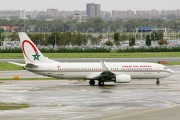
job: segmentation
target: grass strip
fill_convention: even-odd
[[[167,66],[176,65],[180,65],[180,62],[166,62],[165,65]]]
[[[108,53],[43,53],[44,55],[45,56],[49,58],[162,58],[160,57],[164,58],[179,57],[180,57],[180,56],[179,52],[141,52],[127,53],[123,53],[112,52]],[[0,59],[23,59],[23,54],[21,53],[0,53]]]
[[[0,110],[13,110],[18,109],[27,108],[31,106],[26,104],[22,104],[8,103],[0,103]]]
[[[23,70],[23,67],[9,63],[3,62],[1,62],[0,65],[0,71],[13,70]]]

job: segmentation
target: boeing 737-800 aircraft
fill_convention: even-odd
[[[91,85],[95,85],[95,80],[99,81],[98,82],[98,85],[104,85],[104,82],[127,83],[131,82],[131,79],[157,79],[156,83],[160,85],[160,83],[159,79],[164,78],[171,76],[174,72],[170,69],[163,65],[154,63],[132,62],[105,62],[103,61],[94,63],[88,62],[73,63],[59,62],[49,59],[43,55],[31,40],[24,32],[20,32],[19,35],[21,43],[23,54],[24,54],[25,64],[16,63],[12,62],[11,63],[22,66],[23,67],[27,70],[41,75],[57,78],[62,79],[79,79],[90,80],[89,83]]]

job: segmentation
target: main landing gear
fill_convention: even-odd
[[[160,83],[159,79],[157,79],[156,84],[159,85]]]
[[[104,86],[104,81],[99,80],[98,83],[99,86]],[[95,81],[94,80],[90,80],[89,83],[91,85],[95,85]]]
[[[100,81],[99,79],[98,84],[100,86],[104,86],[104,81]]]
[[[90,80],[89,83],[91,85],[95,85],[95,81],[94,80]]]

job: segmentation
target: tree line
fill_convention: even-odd
[[[161,46],[163,47],[146,47],[134,48],[134,47],[123,49],[119,49],[116,51],[120,53],[131,52],[180,52],[180,47],[179,46],[173,47],[167,47]]]
[[[80,47],[74,48],[59,47],[55,49],[53,48],[39,48],[39,50],[43,53],[108,53],[110,52],[110,48],[103,47],[97,48],[99,47],[89,48],[78,48]],[[22,53],[22,49],[17,47],[13,47],[15,48],[10,48],[0,49],[0,53]]]
[[[103,47],[101,48],[71,48],[59,47],[55,49],[51,48],[50,49],[46,48],[39,48],[41,52],[46,53],[110,53],[112,49]],[[121,53],[132,52],[180,52],[180,48],[179,46],[173,47],[167,47],[161,46],[163,47],[142,47],[138,48],[130,47],[129,48],[113,50],[113,52]],[[16,48],[17,47],[13,48],[10,48],[0,49],[0,53],[22,53],[22,49],[20,48]]]
[[[107,36],[104,36],[105,34],[100,33],[95,36],[93,34],[89,34],[73,32],[60,32],[44,33],[38,32],[36,33],[28,33],[28,35],[31,39],[36,45],[44,46],[51,45],[54,47],[55,45],[58,46],[79,46],[96,45],[94,46],[101,45],[108,45],[106,46],[120,45],[122,41],[129,41],[129,46],[134,46],[137,39],[141,39],[139,37],[141,34],[142,33],[124,33],[118,32],[106,35]],[[160,45],[167,44],[167,40],[163,39],[163,31],[157,31],[159,32],[154,31],[153,32],[145,33],[142,34],[143,35],[143,39],[145,39],[145,42],[147,46],[151,46],[151,41],[158,41],[159,46]],[[9,33],[8,38],[12,41],[19,41],[19,37],[17,33],[15,32],[11,33]],[[2,39],[1,42],[3,42],[7,36],[6,34],[0,33],[0,39]],[[177,34],[176,38],[180,37],[180,34]],[[105,40],[105,38],[109,38]]]
[[[180,29],[180,20],[169,20],[169,21],[162,19],[119,19],[111,21],[105,21],[100,18],[96,17],[94,17],[89,19],[85,22],[80,23],[75,20],[69,20],[65,22],[64,22],[60,20],[54,20],[50,21],[42,20],[31,19],[23,20],[22,19],[16,20],[8,20],[0,19],[0,26],[10,26],[10,27],[14,26],[18,26],[21,28],[17,29],[16,30],[16,31],[37,32],[89,32],[87,33],[96,32],[104,33],[107,32],[135,32],[136,30],[136,28],[142,27],[146,27],[150,25],[154,27],[155,28],[168,28],[169,31],[179,31]],[[3,30],[1,27],[0,31],[2,32]]]

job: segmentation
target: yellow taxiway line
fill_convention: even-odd
[[[62,106],[63,105],[59,104],[54,108],[58,108]]]

